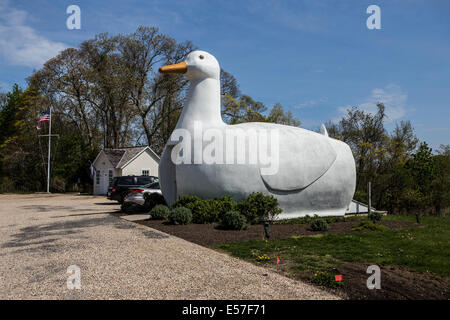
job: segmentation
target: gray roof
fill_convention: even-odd
[[[123,149],[103,149],[104,152],[111,164],[115,167],[116,167],[125,152],[125,150]]]
[[[122,148],[118,149],[103,149],[104,152],[108,159],[114,167],[119,168],[120,168],[132,159],[144,149],[147,147],[145,146],[141,146],[139,147]]]
[[[117,166],[119,168],[126,164],[126,163],[132,159],[144,149],[147,147],[145,146],[141,147],[127,148],[125,150],[125,153]]]

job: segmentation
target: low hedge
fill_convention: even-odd
[[[326,231],[329,229],[329,225],[328,224],[325,220],[321,219],[316,219],[311,222],[311,230],[316,231]]]
[[[229,211],[223,215],[221,222],[221,226],[225,229],[234,230],[240,230],[247,229],[249,226],[246,219],[243,215],[236,211]]]
[[[150,212],[151,218],[151,219],[158,220],[162,220],[168,218],[168,217],[170,213],[170,209],[165,205],[159,204],[155,206],[154,207]]]
[[[173,209],[174,208],[181,207],[186,207],[193,203],[197,201],[201,201],[202,199],[196,196],[188,195],[183,195],[176,201],[172,204]]]
[[[192,215],[191,211],[187,208],[183,207],[177,207],[171,211],[168,217],[171,224],[179,225],[183,225],[191,223],[192,219]]]
[[[274,220],[275,217],[282,212],[278,205],[278,200],[274,196],[270,195],[264,195],[258,192],[251,194],[243,201],[238,204],[238,208],[240,213],[244,215],[249,223],[253,224],[258,223],[261,219],[270,220]]]
[[[196,196],[188,195],[180,197],[172,206],[173,208],[184,207],[190,209],[192,214],[192,221],[195,223],[201,224],[217,222],[222,222],[225,214],[231,211],[236,211],[245,217],[247,223],[253,224],[257,223],[262,219],[274,219],[282,211],[278,206],[278,200],[271,195],[264,195],[261,193],[253,193],[240,203],[233,201],[231,196],[227,195],[217,199],[202,199]]]

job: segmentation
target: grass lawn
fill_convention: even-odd
[[[404,266],[416,271],[433,273],[440,276],[450,277],[450,217],[423,217],[421,221],[421,226],[412,228],[384,231],[319,235],[294,237],[278,240],[258,240],[214,245],[213,248],[223,250],[236,257],[242,258],[255,263],[263,264],[268,262],[258,262],[258,256],[266,255],[272,258],[271,263],[278,257],[288,265],[288,272],[294,274],[301,272],[313,273],[319,271],[328,271],[344,263],[351,262],[361,262],[382,265],[391,265]],[[415,222],[415,217],[399,216],[386,216],[382,219],[391,220],[399,220]]]

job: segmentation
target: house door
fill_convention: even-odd
[[[101,170],[100,181],[100,190],[101,194],[106,194],[108,190],[109,182],[107,170]]]
[[[96,170],[95,172],[94,189],[94,194],[98,195],[101,194],[102,194],[102,183],[101,170]]]

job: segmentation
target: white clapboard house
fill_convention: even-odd
[[[93,193],[97,195],[106,194],[109,186],[115,176],[139,175],[158,176],[158,170],[160,158],[149,146],[142,146],[140,147],[135,147],[115,149],[104,149],[100,151],[93,163],[94,174],[93,179]]]

